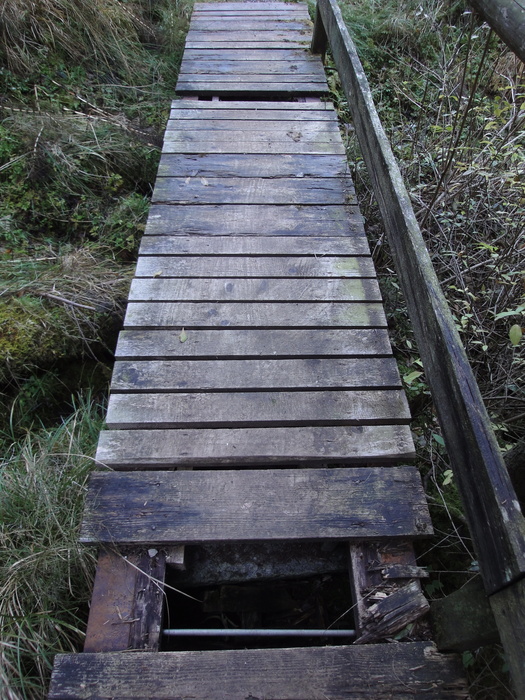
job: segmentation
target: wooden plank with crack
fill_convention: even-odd
[[[311,469],[299,471],[294,469],[214,471],[205,473],[192,471],[132,472],[95,472],[90,477],[80,538],[83,543],[111,542],[136,545],[195,544],[206,542],[292,540],[344,540],[389,537],[421,537],[432,533],[432,528],[419,473],[415,467],[392,467],[388,469],[371,468]]]

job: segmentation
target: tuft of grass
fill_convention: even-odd
[[[92,456],[102,423],[101,410],[87,396],[76,399],[76,410],[59,427],[27,435],[17,443],[9,444],[8,435],[3,436],[3,458],[0,465],[0,695],[7,700],[29,700],[44,698],[55,653],[77,650],[81,647],[95,560],[93,552],[79,545],[78,538],[86,481],[93,464]]]

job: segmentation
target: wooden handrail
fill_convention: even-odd
[[[523,0],[469,0],[470,4],[480,13],[483,18],[494,30],[507,45],[518,57],[521,61],[525,62],[525,5]]]
[[[399,169],[376,110],[366,76],[337,4],[335,0],[318,0],[312,50],[323,54],[329,43],[347,100],[363,156],[380,210],[438,416],[454,473],[463,501],[487,595],[495,594],[493,607],[498,607],[497,624],[507,650],[512,646],[522,647],[525,636],[525,611],[520,604],[525,598],[525,521],[492,430],[490,421],[447,303],[441,290]],[[510,663],[515,684],[525,693],[525,656],[521,650],[521,657]]]

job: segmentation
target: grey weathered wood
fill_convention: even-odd
[[[198,85],[202,85],[204,89],[210,84],[210,89],[221,83],[237,85],[237,92],[255,88],[245,87],[251,84],[257,85],[259,90],[265,92],[282,89],[278,85],[288,83],[296,86],[296,91],[312,88],[323,90],[327,89],[325,76],[292,74],[287,71],[278,74],[266,73],[261,65],[262,70],[258,73],[246,74],[239,71],[234,74],[209,73],[204,75],[199,73],[180,72],[176,90],[180,91],[186,83],[194,83]]]
[[[194,8],[194,12],[206,12],[217,13],[215,12],[241,11],[243,14],[249,12],[265,12],[269,10],[279,11],[282,13],[297,13],[302,14],[307,13],[307,7],[302,3],[274,2],[263,0],[260,2],[221,2],[220,6],[210,3],[195,3]]]
[[[193,205],[173,206],[160,204],[151,206],[145,233],[147,235],[195,234],[200,235],[251,235],[255,234],[277,236],[289,235],[316,236],[344,236],[364,233],[363,220],[358,208],[351,205],[342,206],[338,205],[327,206],[311,205]]]
[[[521,60],[525,62],[525,6],[522,0],[470,0],[470,4],[481,14],[483,18],[497,33],[502,39]]]
[[[460,700],[469,697],[460,661],[456,657],[438,654],[429,641],[401,644],[308,648],[189,652],[167,652],[153,656],[146,653],[100,655],[58,655],[50,689],[49,700],[76,700],[140,698],[147,700],[190,697],[194,700],[244,700],[248,698],[278,698],[282,700],[384,700],[420,697],[430,700]]]
[[[284,110],[292,114],[295,112],[326,112],[334,114],[335,110],[331,103],[321,100],[316,100],[309,102],[267,101],[259,101],[233,100],[212,102],[208,101],[200,101],[193,98],[181,98],[173,100],[172,109],[226,110],[230,110],[247,109],[260,111],[273,110]]]
[[[274,154],[185,154],[169,154],[165,153],[161,157],[158,173],[160,177],[178,176],[183,177],[247,177],[251,176],[266,177],[322,177],[326,179],[339,177],[348,173],[348,165],[344,156],[340,155]]]
[[[112,393],[123,392],[158,392],[236,390],[326,388],[367,388],[372,387],[395,388],[401,384],[395,360],[391,358],[355,358],[349,359],[226,360],[194,361],[118,361],[114,367],[111,389]]]
[[[102,551],[99,555],[86,633],[84,648],[84,652],[112,652],[133,649],[157,651],[159,647],[163,608],[163,595],[161,587],[165,574],[165,553],[148,548],[149,551],[134,551],[123,554],[112,550]]]
[[[525,579],[523,578],[504,589],[490,596],[489,600],[496,622],[501,641],[505,650],[513,684],[518,700],[525,699]]]
[[[270,118],[264,119],[228,119],[229,112],[221,111],[219,119],[215,119],[210,111],[203,110],[194,120],[186,118],[183,123],[177,118],[168,120],[166,127],[168,133],[180,131],[200,131],[202,138],[208,138],[202,131],[209,131],[212,136],[221,137],[215,132],[226,131],[242,131],[258,135],[271,136],[281,139],[290,138],[297,140],[304,136],[323,135],[340,136],[339,124],[334,120],[311,120],[305,123],[300,123],[296,120],[288,120],[284,119],[278,120]],[[255,171],[253,175],[259,175]]]
[[[318,278],[376,277],[372,257],[335,257],[323,256],[318,257],[267,256],[221,256],[215,255],[175,256],[139,256],[135,273],[135,278],[148,277],[162,278],[177,277],[205,277],[226,278],[233,277]]]
[[[319,0],[320,13],[352,112],[354,124],[379,204],[423,361],[452,464],[465,506],[487,591],[494,592],[525,573],[525,523],[507,473],[477,386],[446,302],[441,291],[393,154],[376,112],[369,87],[353,43],[348,34],[339,9],[334,0]]]
[[[306,137],[296,140],[292,137],[284,139],[270,135],[257,137],[241,132],[222,132],[218,135],[210,136],[209,140],[202,141],[202,132],[182,132],[178,134],[167,133],[163,148],[163,153],[220,153],[243,154],[304,154],[321,155],[332,154],[341,155],[346,152],[341,141],[334,136],[330,139],[318,136]],[[239,91],[238,84],[222,84],[203,90],[206,94],[214,94]],[[275,90],[292,92],[291,84],[282,84],[275,86]],[[186,86],[186,90],[193,90],[195,86]],[[246,92],[252,89],[246,87]],[[305,92],[301,88],[298,92]],[[199,86],[197,90],[202,91]]]
[[[314,156],[317,147],[323,144],[330,144],[334,145],[342,143],[340,134],[336,125],[329,121],[310,122],[302,124],[295,121],[289,122],[274,122],[257,120],[242,122],[238,120],[225,123],[221,121],[217,122],[218,129],[213,129],[213,121],[209,133],[204,135],[201,123],[197,124],[197,128],[192,128],[194,122],[188,120],[182,124],[177,121],[169,121],[165,134],[165,142],[180,141],[184,143],[194,141],[212,141],[218,144],[234,137],[244,144],[264,143],[289,145],[288,142],[297,143],[310,143],[312,147],[309,153]],[[300,81],[294,79],[294,83],[299,86]],[[236,77],[238,86],[242,81]],[[336,148],[328,154],[338,152]]]
[[[147,279],[133,279],[129,294],[129,301],[212,301],[216,302],[227,301],[284,301],[288,302],[302,301],[379,301],[381,297],[377,281],[372,279],[340,279],[328,278],[320,280],[315,279],[241,278],[222,279],[204,278],[200,279],[182,278],[161,278]]]
[[[405,395],[402,390],[373,389],[369,390],[349,390],[286,392],[270,391],[223,393],[131,394],[112,394],[109,400],[106,423],[109,429],[141,429],[217,427],[218,428],[321,425],[350,425],[405,424],[411,419]]]
[[[307,75],[311,78],[316,77],[326,80],[323,68],[318,59],[301,59],[291,57],[285,60],[275,60],[271,61],[251,60],[246,55],[245,60],[236,60],[217,59],[212,57],[196,59],[184,58],[181,64],[180,71],[181,75],[189,74],[194,75],[202,74],[207,75],[250,75],[254,74],[263,75],[279,74],[284,75]]]
[[[123,326],[128,329],[138,328],[147,329],[164,328],[185,329],[269,328],[386,328],[387,324],[382,303],[347,303],[313,302],[307,303],[265,302],[245,303],[191,302],[168,303],[156,302],[129,303]]]
[[[199,33],[196,37],[188,35],[186,40],[185,47],[195,49],[210,49],[214,51],[222,48],[251,49],[268,49],[275,48],[280,49],[284,48],[307,49],[309,42],[307,36],[293,39],[290,36],[285,43],[282,37],[274,40],[266,39],[257,39],[253,36],[245,40],[239,38],[233,43],[227,39],[218,40],[216,38],[212,41],[208,34],[210,33]],[[258,37],[261,33],[254,33]]]
[[[305,32],[311,28],[311,21],[291,18],[289,19],[278,19],[270,17],[266,18],[260,17],[245,18],[240,16],[229,18],[209,17],[201,18],[196,16],[191,20],[190,32],[228,32],[233,31],[237,32],[250,31],[276,32],[286,31]]]
[[[226,466],[253,465],[332,463],[359,465],[379,464],[383,466],[413,458],[415,453],[409,426],[378,425],[374,426],[354,426],[294,427],[280,428],[145,430],[106,430],[101,433],[97,453],[98,462],[117,470],[147,469],[156,470],[185,465],[197,467],[220,468]]]
[[[170,120],[190,120],[206,122],[207,118],[215,120],[241,121],[246,120],[256,121],[261,120],[265,121],[274,120],[279,123],[284,122],[325,122],[337,124],[337,117],[335,112],[327,107],[314,110],[289,110],[281,108],[270,109],[228,108],[199,108],[201,102],[195,103],[193,108],[188,107],[184,108],[179,107],[180,102],[175,102],[170,112]]]
[[[187,337],[184,343],[180,342],[180,331],[155,330],[151,331],[121,331],[115,353],[118,359],[168,359],[184,358],[205,359],[210,357],[223,358],[288,358],[296,356],[309,357],[331,357],[388,356],[392,354],[387,329],[354,329],[350,332],[345,330],[323,328],[311,330],[264,330],[252,329],[248,330],[194,331],[186,332]]]
[[[333,539],[338,540],[386,537],[418,537],[431,535],[432,528],[419,473],[415,467],[393,467],[387,470],[379,468],[308,469],[209,471],[205,473],[192,471],[132,472],[95,472],[90,476],[80,540],[85,543],[108,542],[140,544],[196,544],[205,542]]]
[[[261,256],[275,255],[280,256],[314,256],[320,260],[325,256],[345,256],[352,255],[365,256],[371,254],[365,234],[357,236],[342,236],[338,237],[320,236],[276,236],[269,238],[263,235],[257,236],[187,236],[153,235],[143,237],[140,248],[140,256],[198,255]]]
[[[158,203],[253,204],[353,204],[357,201],[351,184],[335,178],[268,178],[206,178],[199,176],[195,177],[161,177],[157,179],[152,201]]]
[[[310,32],[305,31],[269,30],[244,30],[236,31],[228,29],[221,31],[206,31],[196,30],[189,33],[186,41],[186,45],[190,44],[190,48],[194,48],[196,44],[202,44],[206,47],[213,48],[218,45],[225,44],[230,47],[245,48],[242,44],[250,43],[255,48],[264,47],[272,44],[276,44],[281,48],[294,48],[308,45]]]
[[[264,49],[240,50],[233,47],[215,50],[197,49],[187,49],[184,53],[184,60],[192,60],[190,61],[206,60],[242,61],[245,58],[251,61],[277,62],[284,61],[292,61],[297,60],[304,64],[311,65],[320,63],[318,57],[312,56],[308,49]]]

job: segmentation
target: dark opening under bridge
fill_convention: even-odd
[[[49,698],[224,698],[309,699],[421,697],[466,698],[465,682],[456,656],[439,653],[431,641],[383,643],[429,610],[419,583],[425,573],[416,564],[412,542],[430,533],[432,526],[417,468],[403,464],[414,455],[408,407],[389,342],[385,315],[334,109],[326,100],[327,85],[321,60],[310,52],[311,26],[305,5],[279,2],[195,4],[149,217],[118,345],[105,431],[101,433],[97,455],[101,467],[90,480],[81,541],[101,545],[84,653],[57,656]],[[343,622],[339,646],[290,646],[294,634],[319,635],[323,631],[235,630],[250,639],[250,649],[165,651],[169,635],[205,635],[204,631],[174,629],[187,600],[179,596],[166,613],[165,597],[173,585],[230,584],[292,575],[305,577],[333,570],[333,546],[345,543],[342,567],[349,567],[355,630]],[[455,380],[463,355],[444,349],[425,305],[440,295],[409,270],[404,273],[417,301],[413,321],[417,330],[422,315],[434,349],[427,351],[430,383],[444,394],[442,412],[455,401],[446,438],[462,459],[467,452],[476,461],[466,408],[457,395]],[[506,476],[491,477],[491,467],[477,474],[480,490],[489,492],[488,505],[475,506],[514,529],[495,538],[501,560],[485,567],[488,592],[500,595],[523,578],[522,523]],[[322,2],[313,48],[324,50],[328,35],[342,76],[361,115],[371,107],[332,2]],[[404,225],[388,191],[399,186],[379,134],[370,138],[371,170],[387,218],[402,238]],[[412,238],[404,252],[425,268],[425,250]],[[257,648],[264,637],[287,634],[288,647]],[[451,363],[444,393],[438,380],[440,362]],[[366,118],[353,115],[357,130],[371,133]],[[245,589],[225,587],[224,596],[244,597]],[[497,602],[506,615],[515,603]],[[494,447],[489,433],[485,454]]]

